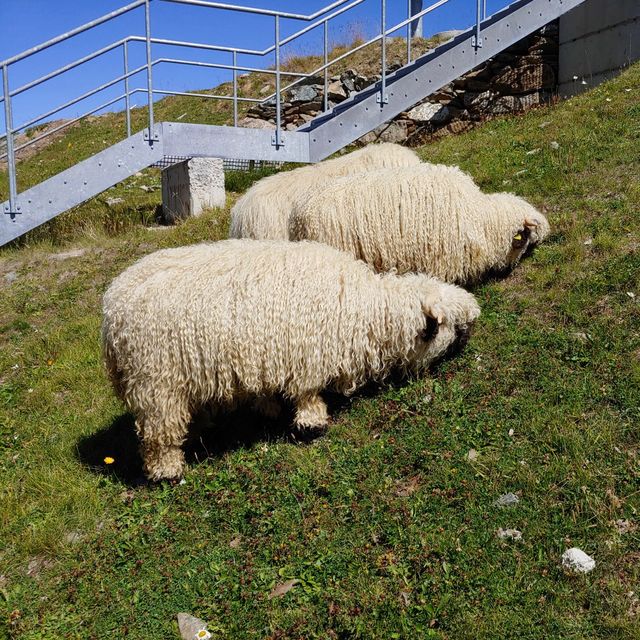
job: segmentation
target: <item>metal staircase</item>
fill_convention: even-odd
[[[263,51],[153,38],[150,27],[151,0],[138,0],[122,8],[0,63],[2,70],[7,152],[1,156],[7,158],[10,199],[0,205],[0,245],[7,243],[167,156],[206,157],[303,162],[317,162],[357,139],[539,28],[582,3],[585,0],[519,0],[490,16],[485,16],[486,1],[469,0],[475,7],[476,20],[472,27],[417,59],[412,60],[410,29],[413,23],[451,0],[440,0],[395,25],[386,25],[387,0],[375,0],[380,6],[380,29],[378,35],[332,60],[328,59],[328,25],[332,20],[361,4],[366,0],[338,0],[310,15],[294,14],[199,0],[153,0],[206,7],[213,11],[231,11],[269,16],[274,24],[274,44]],[[16,187],[16,151],[80,119],[122,101],[125,105],[127,138],[20,194]],[[11,65],[59,43],[138,8],[144,8],[145,36],[129,36],[14,90],[9,87],[9,72]],[[124,74],[30,121],[17,126],[13,125],[12,98],[117,48],[123,48]],[[376,41],[380,44],[381,80],[332,108],[328,105],[327,90],[330,66]],[[233,101],[234,127],[172,122],[154,123],[153,99],[158,95],[196,95],[208,99]],[[183,64],[230,70],[233,74],[233,92],[231,96],[187,93],[153,88],[153,68],[158,64]],[[274,101],[276,108],[276,131],[238,127],[238,103],[265,101],[238,96],[237,73],[256,71],[275,76],[275,93],[265,99]],[[281,128],[282,93],[306,77],[324,75],[324,112],[296,131],[283,132]],[[125,85],[123,94],[41,136],[35,137],[16,149],[14,143],[15,134],[62,110],[119,83]],[[323,64],[311,73],[297,73],[281,70],[280,48],[315,28],[323,29]],[[164,45],[230,53],[231,64],[217,64],[169,58],[152,58],[152,45]],[[386,55],[387,38],[405,29],[407,36],[407,63],[393,74],[387,74]],[[130,97],[139,91],[147,95],[148,121],[146,130],[131,135]],[[134,41],[146,43],[146,65],[135,69],[128,68],[128,45]],[[238,55],[271,56],[275,58],[275,68],[266,69],[238,65]],[[287,38],[280,37],[280,22],[285,19],[311,23]],[[129,82],[133,76],[146,71],[146,87],[130,89]],[[296,78],[289,86],[281,87],[282,77]]]

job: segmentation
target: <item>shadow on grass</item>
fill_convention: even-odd
[[[188,464],[222,456],[227,452],[243,448],[249,448],[259,442],[288,441],[299,443],[308,442],[319,434],[313,433],[307,439],[293,429],[293,408],[283,402],[283,411],[278,418],[268,418],[247,408],[212,416],[205,408],[196,414],[190,425],[187,440],[183,446]],[[138,485],[144,482],[144,477],[138,439],[135,430],[134,417],[128,413],[118,417],[109,425],[95,433],[80,439],[77,444],[77,457],[83,465],[95,473],[116,478],[128,485]],[[336,404],[329,399],[331,412]],[[114,459],[110,465],[105,462],[105,458]]]
[[[230,412],[220,412],[213,416],[206,407],[195,414],[189,428],[187,440],[183,446],[188,464],[222,456],[227,452],[243,448],[249,448],[259,442],[287,441],[298,444],[310,443],[325,432],[313,430],[298,430],[293,426],[294,408],[290,403],[280,399],[282,410],[278,418],[269,418],[252,410],[246,406]],[[127,412],[98,432],[80,439],[77,445],[77,456],[81,463],[93,472],[115,478],[128,485],[135,486],[145,482],[133,416]],[[370,382],[350,396],[328,391],[322,394],[328,408],[331,423],[339,419],[340,414],[348,410],[353,400],[377,397],[387,389],[401,387],[409,383],[409,378],[396,370],[383,382]],[[456,341],[444,356],[430,368],[432,375],[436,374],[440,365],[460,353],[464,348],[469,337],[469,330],[460,330]],[[111,458],[112,462],[108,465],[105,460]]]

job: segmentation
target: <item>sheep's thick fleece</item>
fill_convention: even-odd
[[[325,243],[348,252],[371,265],[377,271],[418,272],[427,273],[449,282],[467,284],[478,280],[489,271],[501,271],[514,266],[530,246],[535,245],[549,234],[549,225],[545,217],[524,199],[509,193],[484,194],[469,176],[456,167],[426,164],[396,169],[382,169],[334,180],[331,185],[316,189],[312,198],[295,201],[290,223],[290,239],[295,240],[307,239]]]
[[[332,184],[334,178],[358,173],[375,168],[415,166],[421,162],[413,151],[402,146],[390,143],[371,145],[344,155],[312,165],[302,167],[264,178],[251,187],[237,202],[232,209],[230,235],[233,238],[272,239],[288,239],[288,228],[289,218],[294,203],[312,198],[317,188]]]
[[[458,332],[474,322],[480,310],[472,294],[424,275],[381,275],[349,254],[312,242],[228,240],[159,251],[140,260],[115,279],[104,295],[103,343],[106,365],[115,388],[135,416],[147,475],[152,479],[180,477],[185,461],[181,449],[193,411],[206,403],[223,407],[252,398],[266,400],[278,393],[294,402],[298,426],[320,426],[327,422],[326,407],[318,392],[329,387],[348,394],[369,378],[381,378],[396,366],[412,371],[426,366],[456,341]]]

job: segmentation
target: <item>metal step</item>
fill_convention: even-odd
[[[541,27],[581,4],[584,0],[519,0],[483,22],[480,33],[475,26],[386,77],[385,96],[381,94],[381,83],[371,86],[313,120],[295,132],[281,132],[280,145],[274,145],[274,131],[267,130],[167,122],[154,125],[153,141],[145,132],[139,132],[18,195],[15,210],[11,213],[8,200],[0,205],[3,216],[0,220],[0,245],[6,244],[56,216],[82,203],[139,171],[169,156],[238,158],[259,160],[301,162],[318,162],[354,141]]]

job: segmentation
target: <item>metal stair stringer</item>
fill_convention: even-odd
[[[288,132],[283,135],[284,146],[276,149],[272,140],[273,132],[269,130],[247,129],[223,126],[167,122],[154,125],[154,140],[150,142],[145,129],[115,144],[19,194],[16,201],[16,211],[13,215],[9,213],[9,201],[0,204],[0,247],[53,218],[101,193],[110,187],[161,160],[166,156],[195,157],[215,157],[300,162],[309,162],[309,137],[308,133]]]
[[[16,210],[14,214],[3,213],[0,219],[0,246],[10,241],[92,197],[163,158],[162,142],[156,141],[151,144],[145,137],[144,132],[139,132],[120,142],[115,144],[25,191],[17,195]],[[0,204],[0,212],[9,211],[9,201]]]
[[[481,46],[475,46],[476,28],[471,28],[387,77],[385,93],[389,101],[385,104],[380,102],[381,82],[375,84],[336,106],[329,112],[319,116],[298,131],[309,131],[310,138],[311,162],[320,161],[418,103],[425,98],[538,29],[579,5],[586,0],[519,0],[483,21],[481,27]]]

